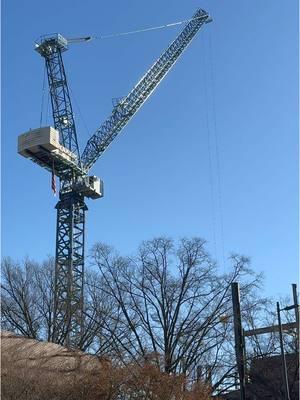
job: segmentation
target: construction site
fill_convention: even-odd
[[[111,4],[102,5],[90,0],[85,4],[54,1],[55,7],[36,8],[33,0],[21,6],[15,1],[4,3],[4,53],[9,61],[4,64],[4,94],[8,106],[3,125],[3,230],[1,277],[2,284],[1,393],[4,400],[84,399],[91,400],[236,400],[299,399],[299,367],[298,228],[297,139],[297,98],[296,0],[283,10],[281,0],[240,4],[237,0],[231,0],[225,5],[207,1],[200,4],[164,4],[142,5],[133,0],[115,10]],[[278,17],[286,22],[286,29],[278,32]],[[14,19],[19,27],[14,33],[10,23]],[[24,15],[29,27],[24,34]],[[17,174],[19,186],[11,184]]]

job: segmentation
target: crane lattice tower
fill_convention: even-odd
[[[68,48],[71,43],[88,41],[90,37],[74,39],[67,39],[59,34],[43,36],[36,45],[36,51],[45,59],[52,109],[54,127],[43,127],[29,131],[19,136],[18,141],[18,152],[56,175],[60,179],[59,194],[59,200],[56,206],[57,214],[55,270],[54,321],[54,329],[53,340],[57,343],[73,347],[81,347],[84,319],[83,314],[85,219],[87,209],[85,198],[97,199],[103,197],[103,183],[98,177],[88,174],[91,168],[115,138],[142,106],[191,42],[202,26],[212,20],[206,11],[198,9],[193,16],[186,24],[182,31],[138,82],[126,97],[121,98],[114,106],[111,114],[89,139],[82,154],[80,154],[71,100],[62,55]]]

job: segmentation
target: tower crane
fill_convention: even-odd
[[[38,42],[35,49],[45,60],[52,107],[53,122],[54,126],[42,127],[24,133],[18,137],[18,153],[31,160],[58,177],[60,181],[59,200],[56,205],[57,215],[55,267],[54,322],[53,342],[73,347],[80,347],[83,329],[84,267],[85,219],[87,209],[85,198],[97,199],[103,197],[103,182],[97,177],[88,173],[97,160],[150,96],[193,39],[202,26],[212,20],[209,14],[202,9],[197,9],[193,16],[185,25],[182,31],[138,82],[126,97],[119,100],[114,106],[110,115],[89,139],[82,154],[80,154],[74,117],[64,65],[62,55],[68,48],[70,44],[89,41],[91,37],[68,39],[59,34],[45,35]]]

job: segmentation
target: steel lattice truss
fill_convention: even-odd
[[[55,308],[56,312],[55,319],[55,341],[58,343],[66,343],[66,345],[79,344],[81,332],[83,325],[83,318],[82,314],[83,300],[84,253],[85,212],[87,209],[82,196],[72,193],[61,195],[61,200],[56,204],[57,214],[56,260],[55,283]]]
[[[75,176],[79,175],[77,170],[71,167],[64,172],[61,182],[60,199],[56,206],[57,212],[56,245],[55,276],[55,294],[54,299],[55,305],[54,342],[76,347],[79,343],[83,325],[83,317],[82,313],[83,305],[84,254],[84,231],[86,206],[84,202],[84,197],[77,193],[71,192],[64,193],[64,188],[70,186]],[[62,56],[62,52],[67,50],[67,42],[60,34],[55,37],[43,38],[42,42],[36,50],[45,58],[46,64],[54,125],[60,134],[60,140],[64,147],[70,150],[77,156],[78,166],[80,166],[80,155],[72,107]],[[59,164],[55,164],[55,168],[59,168]]]
[[[79,347],[83,328],[83,312],[84,254],[85,218],[86,206],[84,200],[85,193],[75,189],[81,178],[87,176],[87,172],[102,154],[117,135],[145,102],[191,42],[203,24],[211,21],[209,15],[203,10],[199,9],[177,37],[126,97],[117,102],[110,117],[106,120],[89,140],[80,160],[80,156],[72,108],[62,56],[62,52],[67,50],[68,41],[60,35],[43,37],[36,50],[45,58],[52,106],[54,125],[60,134],[60,140],[64,147],[72,151],[77,157],[78,163],[76,167],[71,165],[61,176],[60,199],[56,206],[57,212],[56,247],[55,282],[55,342],[74,347]]]
[[[82,161],[85,166],[90,168],[102,154],[121,130],[135,114],[138,110],[145,102],[158,85],[166,75],[182,53],[188,46],[203,24],[210,21],[209,15],[203,10],[199,9],[193,16],[191,20],[179,35],[163,53],[128,95],[117,104],[114,108],[111,115],[101,126],[89,140],[82,155]]]
[[[54,39],[53,37],[43,39],[43,43],[38,48],[38,52],[45,58],[46,64],[49,88],[52,106],[52,111],[55,129],[59,131],[61,136],[60,140],[64,147],[65,147],[72,151],[78,158],[78,163],[80,163],[80,156],[75,124],[70,96],[62,56],[63,51],[67,50],[67,43],[61,35],[57,35]]]

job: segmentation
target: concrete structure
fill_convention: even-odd
[[[285,398],[282,367],[282,361],[281,356],[273,356],[271,357],[257,358],[252,360],[252,361],[249,373],[249,383],[246,384],[246,400],[280,400]],[[286,358],[290,396],[291,400],[299,400],[299,359],[297,354],[293,353],[294,354],[286,354]],[[225,400],[240,400],[240,390],[235,390],[225,395],[221,398]]]

